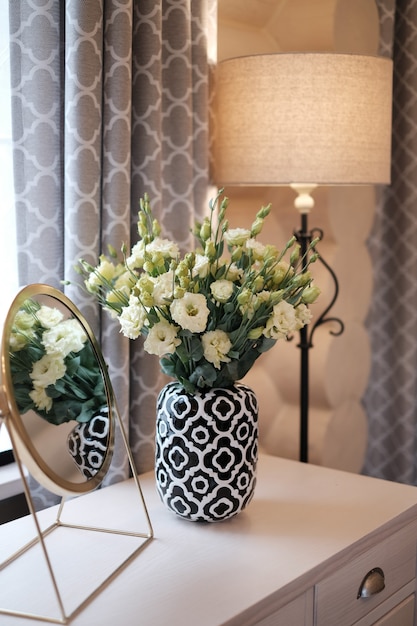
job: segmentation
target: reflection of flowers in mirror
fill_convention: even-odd
[[[308,305],[315,301],[320,291],[312,282],[309,266],[318,256],[314,248],[318,241],[313,239],[303,259],[295,237],[291,238],[281,250],[272,245],[265,245],[256,240],[270,211],[270,205],[260,208],[250,229],[229,227],[226,215],[228,201],[220,192],[211,203],[209,216],[193,227],[198,249],[181,256],[177,243],[161,237],[161,226],[152,214],[148,195],[141,199],[138,217],[138,232],[140,239],[129,252],[122,246],[123,260],[119,261],[113,246],[109,246],[109,256],[102,255],[96,268],[81,259],[78,269],[85,280],[86,288],[112,316],[117,317],[123,334],[130,338],[145,337],[144,350],[159,357],[163,371],[180,382],[187,391],[213,387],[226,387],[243,378],[258,357],[280,339],[284,339],[310,322],[311,314]]]
[[[18,311],[14,319],[9,342],[10,367],[14,390],[14,394],[19,410],[24,413],[32,409],[49,422],[56,425],[73,420],[82,423],[88,422],[107,402],[102,374],[89,340],[81,324],[74,318],[65,319],[63,313],[56,308],[43,305],[32,299],[27,299]]]

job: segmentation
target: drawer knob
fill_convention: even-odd
[[[369,571],[365,576],[360,586],[358,591],[357,598],[365,598],[370,597],[382,591],[385,587],[385,578],[384,573],[382,569],[377,567]]]

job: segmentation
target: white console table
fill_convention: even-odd
[[[417,506],[417,488],[388,482],[273,457],[261,456],[255,498],[244,512],[229,521],[213,524],[201,524],[182,520],[164,508],[155,491],[152,473],[142,476],[141,482],[156,538],[70,623],[76,626],[231,626],[345,626],[411,626],[416,624],[414,613],[416,582]],[[96,508],[103,501],[114,501],[123,517],[123,503],[135,497],[133,481],[127,481],[67,503],[68,507]],[[356,598],[362,579],[373,568],[381,568],[385,578],[385,588],[371,597]],[[24,535],[29,519],[23,518],[0,527],[0,546]],[[46,623],[25,618],[0,615],[0,626],[15,626]],[[0,603],[10,593],[6,568],[0,581]],[[94,564],[95,554],[86,550],[85,558]],[[38,566],[35,560],[28,570]]]

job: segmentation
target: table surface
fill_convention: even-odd
[[[71,622],[75,626],[138,626],[214,626],[222,624],[241,626],[255,615],[261,616],[284,605],[311,587],[345,560],[361,553],[371,540],[382,540],[417,516],[417,488],[274,457],[261,456],[258,465],[258,480],[254,498],[246,510],[228,521],[216,523],[198,523],[182,520],[164,508],[156,492],[152,473],[141,476],[140,480],[155,536]],[[64,590],[66,613],[73,612],[72,602],[97,585],[97,580],[124,554],[137,549],[138,538],[64,528],[53,531],[48,549],[60,593]],[[131,531],[147,529],[134,480],[129,480],[67,502],[63,508],[69,520],[88,525],[98,518],[101,526]],[[14,597],[12,607],[50,617],[50,608],[56,604],[44,581],[47,574],[42,554],[36,546],[0,572],[0,607],[10,608],[10,599]],[[35,534],[31,516],[0,526],[0,560]],[[16,626],[48,623],[0,614],[0,626]],[[43,526],[57,513],[54,507],[37,515]],[[30,595],[36,606],[27,609],[25,603]],[[82,555],[81,563],[71,559],[76,552]]]

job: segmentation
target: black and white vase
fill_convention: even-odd
[[[110,428],[108,407],[103,407],[98,414],[94,415],[88,422],[77,424],[68,436],[67,441],[68,450],[78,468],[84,477],[88,479],[93,477],[101,468],[108,452]]]
[[[156,451],[155,473],[158,492],[165,505],[176,514],[188,520],[213,522],[228,519],[243,510],[253,497],[256,480],[256,470],[258,451],[258,405],[255,393],[245,385],[238,383],[231,387],[202,390],[193,394],[188,394],[178,382],[170,382],[162,389],[157,400]]]

